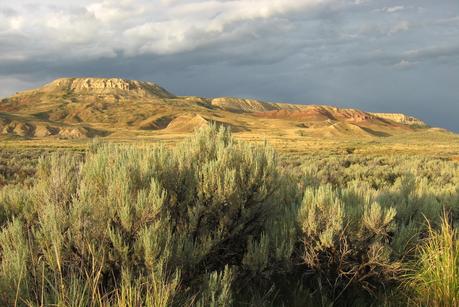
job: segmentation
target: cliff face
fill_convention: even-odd
[[[425,127],[429,126],[426,123],[419,119],[414,117],[403,114],[397,113],[369,113],[380,118],[390,120],[399,123],[407,125],[413,125]]]
[[[260,117],[308,121],[323,121],[327,120],[349,122],[355,122],[376,121],[380,120],[380,118],[368,113],[356,109],[340,108],[330,106],[316,105],[295,105],[278,103],[273,105],[279,109],[272,111],[255,113]]]
[[[233,111],[254,112],[260,112],[274,110],[277,108],[269,103],[264,102],[259,100],[251,99],[246,99],[230,97],[218,97],[220,98],[215,98],[211,100],[211,104],[225,110]]]
[[[49,93],[56,92],[66,92],[76,94],[102,94],[125,95],[131,95],[144,97],[173,98],[176,96],[154,83],[132,80],[128,80],[117,78],[62,78],[53,81],[40,89],[41,91]]]

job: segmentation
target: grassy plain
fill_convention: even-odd
[[[262,144],[266,143],[271,146],[279,153],[282,164],[286,167],[293,167],[301,165],[304,160],[313,157],[334,157],[342,159],[352,156],[372,156],[399,157],[410,156],[432,158],[448,161],[459,161],[459,135],[440,131],[426,131],[424,132],[415,132],[381,138],[359,139],[352,137],[322,138],[294,135],[276,135],[271,132],[265,134],[244,132],[233,133],[234,139],[257,144]],[[144,133],[133,137],[130,132],[126,135],[121,134],[117,137],[86,139],[25,138],[2,136],[0,140],[0,174],[1,178],[0,185],[4,185],[9,182],[28,181],[32,180],[35,166],[38,162],[39,157],[48,155],[54,152],[74,152],[82,154],[93,144],[99,142],[114,144],[149,145],[162,145],[173,148],[176,144],[189,137],[191,133],[142,132]]]

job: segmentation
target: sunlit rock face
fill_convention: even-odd
[[[376,116],[381,118],[390,120],[399,123],[407,125],[427,126],[427,124],[421,120],[417,118],[403,114],[395,113],[370,113]]]
[[[156,84],[151,82],[146,82],[134,80],[127,80],[119,78],[60,78],[50,83],[43,87],[43,91],[65,91],[77,94],[83,94],[87,93],[96,94],[126,94],[144,97],[151,96],[161,98],[173,98],[175,96]]]

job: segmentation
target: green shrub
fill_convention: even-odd
[[[324,290],[333,301],[353,299],[352,295],[358,295],[363,297],[367,294],[375,294],[382,285],[390,285],[398,276],[401,272],[401,266],[394,256],[390,241],[395,224],[394,219],[396,212],[393,208],[382,208],[378,203],[371,200],[359,199],[359,205],[354,204],[349,194],[357,192],[353,190],[343,190],[341,194],[330,186],[322,186],[317,189],[311,188],[306,189],[299,215],[299,222],[302,232],[303,251],[302,258],[306,270],[312,274],[310,279],[319,281],[316,287]]]
[[[19,288],[18,295],[5,296],[6,303],[22,302],[52,304],[89,304],[146,305],[159,306],[197,302],[202,305],[220,305],[233,296],[232,280],[246,281],[267,278],[286,269],[295,243],[293,206],[290,202],[296,195],[292,187],[283,188],[289,181],[277,168],[276,155],[270,148],[235,142],[226,130],[212,127],[198,131],[192,138],[172,149],[145,145],[140,147],[99,144],[89,151],[84,162],[80,162],[80,158],[63,154],[41,159],[37,171],[36,184],[30,189],[24,188],[20,191],[32,204],[20,209],[11,210],[9,205],[3,205],[5,220],[17,215],[18,220],[6,227],[1,241],[3,275],[1,290],[10,293]],[[245,294],[259,290],[255,287],[246,287]],[[25,244],[14,245],[11,236]],[[21,276],[21,281],[11,276]]]

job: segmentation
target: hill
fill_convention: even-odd
[[[279,103],[271,103],[259,100],[229,97],[209,98],[189,96],[176,96],[155,83],[114,78],[61,78],[39,88],[24,91],[0,101],[0,133],[3,137],[26,138],[54,138],[58,139],[73,138],[90,138],[95,136],[119,138],[150,135],[185,134],[193,132],[196,128],[213,123],[230,127],[236,133],[243,134],[270,135],[319,138],[377,138],[424,131],[429,128],[423,121],[404,114],[370,113],[361,110],[340,108],[332,106]]]

